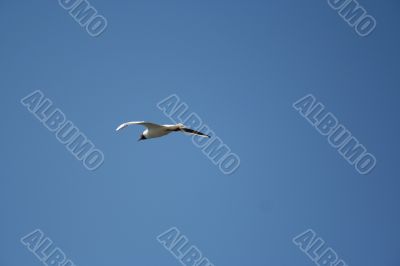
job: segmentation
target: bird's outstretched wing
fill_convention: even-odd
[[[211,138],[210,137],[210,136],[201,132],[188,128],[183,127],[179,129],[181,130],[181,131],[192,134],[197,135],[203,137]]]
[[[140,125],[144,126],[149,129],[162,127],[163,126],[154,123],[142,121],[133,121],[131,122],[127,122],[120,125],[116,128],[116,131],[118,131],[125,128],[130,125]]]

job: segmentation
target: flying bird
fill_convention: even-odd
[[[173,125],[159,125],[154,123],[142,121],[133,121],[131,122],[127,122],[120,125],[116,128],[116,131],[119,131],[131,125],[140,125],[146,127],[146,129],[142,132],[138,141],[148,139],[164,136],[172,132],[181,132],[199,136],[204,137],[210,138],[210,136],[201,132],[191,129],[186,127],[182,124],[181,123]]]

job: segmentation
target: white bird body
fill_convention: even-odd
[[[125,128],[130,125],[141,125],[146,127],[146,128],[140,136],[139,140],[141,140],[155,138],[164,136],[172,132],[183,132],[196,135],[203,137],[211,137],[203,133],[186,127],[182,124],[168,125],[159,125],[154,123],[142,121],[133,121],[131,122],[127,122],[122,124],[117,127],[116,131],[120,131],[121,129]]]

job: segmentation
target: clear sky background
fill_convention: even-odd
[[[18,240],[38,227],[78,265],[84,266],[173,266],[181,264],[155,239],[158,235],[174,225],[216,265],[243,266],[306,266],[315,264],[292,243],[293,237],[311,227],[349,265],[378,266],[400,266],[399,243],[400,231],[399,199],[399,68],[399,2],[395,0],[378,1],[358,0],[377,21],[377,29],[369,36],[361,39],[325,1],[270,0],[222,1],[117,1],[95,0],[90,1],[108,21],[108,29],[98,38],[90,37],[56,1],[22,1],[0,0],[0,76],[2,125],[1,136],[0,221],[0,266],[43,265]],[[189,137],[179,134],[137,143],[142,127],[132,127],[116,135],[115,126],[130,120],[147,120],[162,124],[170,122],[155,104],[172,93],[179,95],[218,135],[241,159],[240,169],[230,176],[223,175],[191,141]],[[308,93],[314,94],[377,158],[377,168],[369,175],[361,175],[340,156],[315,129],[292,108],[292,103]],[[87,171],[21,103],[20,99],[36,89],[42,90],[93,142],[105,155],[104,165],[95,172]]]

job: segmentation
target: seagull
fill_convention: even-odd
[[[130,122],[127,122],[120,125],[116,128],[116,131],[119,131],[131,125],[140,125],[146,127],[146,129],[142,132],[138,141],[164,136],[172,132],[179,132],[188,133],[193,135],[197,135],[203,137],[210,138],[210,136],[201,132],[191,129],[186,127],[182,124],[181,123],[173,125],[161,125],[149,122],[143,121],[134,121]]]

